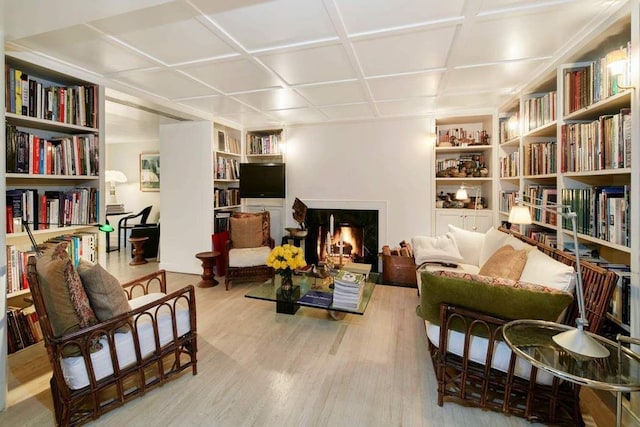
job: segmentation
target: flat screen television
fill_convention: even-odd
[[[240,189],[239,193],[241,198],[286,198],[285,172],[285,163],[240,163]]]

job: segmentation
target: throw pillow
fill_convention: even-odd
[[[519,280],[527,259],[527,251],[523,249],[521,250],[515,250],[511,245],[507,245],[495,251],[491,257],[487,260],[477,274],[497,278],[504,278],[514,280]]]
[[[505,241],[509,235],[496,229],[495,230],[493,227],[486,232],[482,247],[480,247],[479,256],[479,261],[478,266],[482,267],[487,260],[491,257],[495,251],[505,245]]]
[[[465,264],[479,266],[479,248],[481,248],[486,234],[462,229],[449,224],[448,227],[449,233],[453,238]]]
[[[521,280],[563,291],[573,292],[575,285],[575,271],[573,267],[562,263],[554,259],[538,250],[528,252],[527,260],[520,278]]]
[[[264,211],[259,213],[239,212],[235,212],[233,215],[234,218],[240,218],[253,217],[257,216],[261,218],[262,222],[261,226],[262,230],[262,246],[270,246],[270,211]]]
[[[37,260],[36,267],[40,289],[48,315],[50,319],[54,335],[58,337],[99,323],[90,305],[89,300],[79,276],[72,263],[66,251],[68,242],[63,242],[47,249]],[[69,346],[63,350],[64,356],[76,356],[81,354],[80,348]],[[97,351],[102,348],[97,338],[89,344],[90,351]]]
[[[554,321],[573,300],[572,294],[570,293],[520,281],[447,271],[421,272],[421,283],[420,304],[416,310],[418,315],[431,323],[440,325],[440,304],[444,303],[480,312],[506,320],[525,319],[536,319]],[[462,331],[462,327],[458,325],[453,328]]]
[[[253,215],[239,218],[231,217],[230,220],[230,238],[233,243],[233,248],[249,248],[262,246],[263,237],[262,224],[262,220],[261,216]]]
[[[117,279],[98,264],[94,264],[81,258],[77,269],[88,296],[89,300],[98,320],[103,321],[109,320],[121,314],[126,313],[131,310],[126,294],[124,290]]]
[[[434,263],[457,264],[462,263],[463,259],[456,246],[455,242],[451,236],[447,235],[434,237],[424,236],[417,236],[411,239],[414,252],[415,262],[418,265],[427,262]]]

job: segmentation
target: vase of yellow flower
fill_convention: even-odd
[[[275,272],[281,276],[281,291],[289,291],[293,289],[293,285],[292,274],[294,269],[306,266],[306,262],[301,249],[293,245],[286,244],[276,247],[272,250],[267,260],[267,265],[274,268]]]

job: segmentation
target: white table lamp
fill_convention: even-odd
[[[118,204],[116,193],[116,183],[126,183],[127,179],[124,173],[120,171],[116,170],[106,170],[105,175],[105,181],[110,184],[109,192],[109,196],[107,202],[108,205],[113,205]]]
[[[469,198],[467,190],[475,190],[474,201],[474,219],[472,229],[474,231],[478,230],[476,224],[478,207],[481,202],[481,186],[472,186],[474,187],[465,186],[465,184],[462,184],[455,194],[455,200],[466,200]]]
[[[579,249],[577,236],[576,213],[572,211],[569,206],[550,203],[540,205],[526,202],[521,198],[516,198],[516,203],[510,210],[508,222],[515,224],[531,224],[532,221],[529,208],[527,206],[547,212],[552,212],[571,220],[575,252],[576,264],[576,297],[578,305],[579,316],[576,320],[576,328],[558,334],[553,337],[554,342],[569,351],[584,356],[598,358],[606,357],[610,354],[608,350],[593,339],[588,333],[584,331],[584,326],[588,326],[588,320],[586,319],[583,284],[581,272]]]

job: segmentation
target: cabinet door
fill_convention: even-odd
[[[435,236],[439,236],[448,232],[448,225],[450,224],[463,229],[471,231],[486,232],[492,225],[492,211],[486,210],[480,210],[476,211],[469,209],[443,209],[436,212]]]
[[[435,236],[440,236],[445,234],[449,231],[447,226],[450,224],[455,226],[459,228],[465,228],[464,220],[464,216],[460,210],[454,209],[448,210],[438,210],[436,213]]]
[[[476,213],[470,211],[465,214],[465,222],[464,227],[465,229],[479,232],[483,233],[489,230],[489,228],[493,225],[492,218],[492,212],[490,211],[481,210]],[[475,222],[474,219],[474,214],[475,216]],[[474,228],[474,223],[475,225],[475,231]]]

